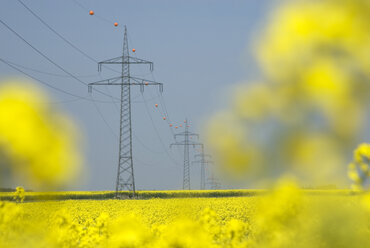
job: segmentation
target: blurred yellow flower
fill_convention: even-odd
[[[342,186],[346,183],[345,166],[350,150],[357,142],[358,136],[363,132],[370,96],[370,33],[367,29],[370,25],[370,2],[365,0],[327,0],[323,1],[285,1],[277,6],[268,22],[266,29],[262,30],[255,47],[256,55],[263,74],[260,80],[254,83],[245,83],[237,87],[233,99],[233,105],[211,118],[207,127],[208,143],[214,151],[214,155],[222,168],[238,177],[244,175],[249,179],[273,179],[289,173],[300,177],[306,185],[338,184]]]
[[[353,157],[353,161],[348,165],[348,175],[349,179],[353,182],[352,188],[356,190],[362,189],[364,184],[365,183],[367,178],[370,178],[370,172],[369,168],[370,162],[370,144],[364,143],[362,143],[355,149]]]
[[[14,198],[13,198],[16,202],[20,202],[22,203],[24,201],[25,197],[25,191],[23,187],[18,186],[17,188],[16,186],[16,191],[14,195]]]
[[[75,128],[73,124],[67,117],[48,105],[48,99],[45,93],[35,86],[29,83],[13,81],[2,82],[0,88],[0,148],[1,154],[5,155],[8,170],[12,171],[14,176],[20,179],[25,185],[35,187],[58,187],[72,181],[80,169],[81,161],[79,151],[78,136]]]

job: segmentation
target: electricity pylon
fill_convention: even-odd
[[[220,189],[221,184],[220,184],[218,179],[216,179],[213,173],[212,173],[210,177],[207,180],[208,183],[210,187],[210,189],[217,190],[215,189]]]
[[[184,146],[184,158],[183,179],[183,189],[191,190],[190,189],[190,174],[189,155],[189,146],[194,146],[192,147],[199,146],[203,146],[203,144],[196,142],[190,141],[189,138],[194,136],[198,138],[199,138],[199,135],[195,133],[189,132],[188,127],[189,129],[189,126],[187,120],[185,122],[185,131],[174,135],[175,141],[177,136],[184,136],[184,140],[179,142],[173,143],[170,145],[170,149],[173,146]]]
[[[116,183],[116,198],[122,198],[122,190],[129,190],[129,196],[135,196],[135,184],[132,151],[132,137],[131,114],[131,86],[137,85],[140,86],[140,91],[143,92],[145,87],[149,85],[158,85],[161,93],[163,90],[163,84],[153,81],[130,76],[130,64],[149,64],[151,72],[153,69],[153,62],[148,61],[130,56],[128,46],[127,29],[125,25],[123,44],[123,52],[122,56],[103,61],[98,63],[98,70],[101,71],[101,66],[104,64],[120,64],[122,67],[121,76],[95,82],[88,85],[89,91],[91,93],[93,85],[111,85],[120,86],[121,90],[120,105],[120,124],[119,147],[118,165]]]
[[[213,164],[213,161],[209,160],[207,160],[207,158],[211,159],[211,156],[204,153],[204,147],[202,144],[201,149],[201,153],[195,155],[194,157],[196,158],[200,158],[199,160],[191,162],[193,163],[191,164],[200,164],[201,168],[201,172],[200,189],[203,190],[205,189],[205,166],[209,164]]]

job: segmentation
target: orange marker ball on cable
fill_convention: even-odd
[[[136,52],[136,49],[132,49],[132,52]]]
[[[174,125],[171,124],[168,126],[172,127]]]
[[[145,81],[145,85],[148,85],[150,83],[146,82]]]
[[[155,107],[158,107],[158,104],[155,104]]]
[[[89,13],[90,15],[94,15],[94,11],[90,10]]]
[[[117,28],[118,24],[117,21],[116,23],[115,21],[114,26],[116,26]]]
[[[166,117],[163,117],[163,120],[166,120]]]

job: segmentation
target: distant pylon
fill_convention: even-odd
[[[127,29],[125,25],[124,29],[123,50],[122,56],[107,60],[98,63],[98,69],[100,72],[102,64],[120,64],[122,68],[121,76],[103,80],[88,84],[90,93],[93,85],[111,85],[120,86],[121,90],[120,107],[120,124],[119,147],[118,165],[116,183],[116,198],[122,198],[122,191],[127,190],[131,193],[130,196],[135,196],[135,185],[134,170],[132,152],[132,137],[131,114],[131,86],[136,85],[140,85],[140,91],[144,92],[144,86],[151,85],[158,85],[161,93],[163,90],[163,84],[153,81],[130,76],[130,64],[149,64],[151,72],[153,69],[153,63],[145,60],[130,56],[129,53],[127,33]]]
[[[214,190],[219,189],[220,189],[221,185],[218,180],[219,179],[216,179],[213,173],[212,173],[210,177],[207,180],[210,187],[210,189]]]
[[[177,136],[184,136],[184,140],[179,142],[174,143],[170,145],[170,149],[173,146],[184,146],[184,158],[183,179],[183,189],[190,190],[191,186],[190,179],[190,174],[189,153],[189,146],[194,146],[192,147],[199,146],[203,146],[203,144],[196,142],[190,141],[189,138],[193,136],[199,138],[199,135],[195,133],[189,132],[188,128],[189,128],[188,122],[189,121],[185,120],[185,131],[174,135],[175,141]]]
[[[209,164],[213,164],[213,162],[209,160],[207,160],[207,158],[211,158],[211,156],[204,153],[204,145],[202,145],[201,148],[201,153],[195,155],[195,158],[200,158],[200,160],[194,161],[193,160],[192,164],[200,164],[201,168],[200,179],[200,189],[203,190],[205,189],[205,166]]]

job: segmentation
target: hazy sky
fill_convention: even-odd
[[[122,55],[123,25],[127,24],[129,39],[129,49],[135,48],[137,57],[153,61],[155,70],[152,75],[146,65],[131,66],[132,75],[164,83],[164,98],[169,116],[175,125],[182,123],[186,117],[190,122],[190,130],[199,133],[201,143],[207,117],[227,103],[227,93],[235,84],[258,74],[248,46],[257,35],[272,7],[271,1],[263,0],[233,1],[197,0],[189,1],[137,1],[109,0],[105,1],[91,0],[21,0],[60,34],[97,61],[104,60]],[[137,189],[182,189],[183,153],[181,149],[169,149],[169,144],[174,141],[167,123],[162,120],[163,114],[160,108],[153,107],[155,103],[161,104],[156,86],[145,90],[144,96],[148,103],[149,115],[138,87],[132,89],[133,154],[136,185]],[[106,124],[92,103],[69,96],[49,88],[44,88],[54,99],[51,104],[72,116],[77,123],[85,139],[84,145],[85,169],[84,178],[70,189],[79,190],[113,190],[115,185],[118,155],[119,114],[118,103],[113,103],[112,99],[93,92],[92,98],[105,102],[96,104],[112,130]],[[97,70],[97,64],[80,54],[49,30],[16,0],[1,0],[0,18],[29,42],[67,70],[87,83],[118,75],[105,69],[99,74]],[[87,87],[65,74],[34,51],[22,41],[0,24],[0,58],[31,69],[20,68],[28,73],[57,87],[81,96],[88,96]],[[24,77],[19,73],[0,62],[0,81],[12,76]],[[191,166],[191,189],[199,189],[200,173],[200,166]],[[119,98],[119,87],[111,87],[99,86],[99,89]],[[88,14],[90,9],[96,13],[93,17]],[[114,27],[113,22],[118,22],[120,26]]]

